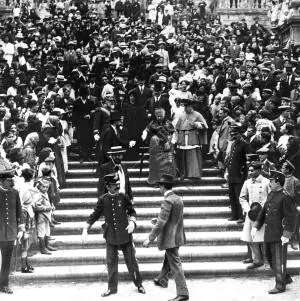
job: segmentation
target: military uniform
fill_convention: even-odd
[[[0,187],[0,245],[2,260],[1,270],[0,275],[0,288],[8,287],[9,273],[11,259],[13,251],[14,243],[17,237],[17,233],[21,231],[25,232],[25,226],[23,223],[22,208],[18,192],[13,188],[5,190]]]
[[[245,140],[241,138],[241,139],[233,141],[230,151],[228,155],[225,159],[225,165],[227,169],[228,173],[228,177],[229,193],[232,215],[232,220],[237,220],[243,218],[242,209],[240,204],[239,199],[240,194],[243,183],[245,180],[247,175],[246,154],[249,150],[249,146]]]
[[[105,222],[102,226],[103,230],[103,235],[106,240],[106,250],[108,273],[108,289],[112,291],[117,291],[118,281],[118,250],[121,249],[123,253],[128,270],[132,278],[134,283],[137,287],[141,287],[142,281],[137,262],[135,256],[135,251],[132,240],[132,234],[129,234],[126,228],[129,224],[128,219],[129,215],[129,221],[136,222],[136,212],[130,199],[127,195],[119,193],[115,194],[108,193],[101,196],[93,213],[88,218],[87,222],[91,227],[100,216],[105,216]]]
[[[271,191],[267,199],[267,200],[254,225],[258,230],[265,224],[265,232],[264,237],[266,257],[275,275],[276,283],[276,288],[281,291],[285,291],[286,281],[292,278],[287,274],[285,277],[283,266],[286,267],[287,255],[287,243],[282,247],[281,237],[291,238],[293,233],[296,214],[296,209],[291,197],[283,189],[277,192]]]

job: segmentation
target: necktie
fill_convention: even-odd
[[[140,89],[142,95],[143,93],[143,86],[140,86]]]

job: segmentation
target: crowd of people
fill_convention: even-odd
[[[269,182],[275,180],[283,186],[293,201],[289,211],[299,206],[300,148],[300,46],[283,44],[277,26],[267,30],[256,17],[250,25],[243,19],[228,25],[222,23],[219,16],[207,11],[207,5],[205,1],[166,0],[149,0],[144,7],[138,0],[98,1],[93,2],[51,1],[47,3],[17,2],[12,15],[0,19],[0,92],[1,176],[1,194],[5,195],[13,182],[19,196],[23,214],[20,218],[27,234],[22,237],[22,273],[33,272],[27,260],[27,252],[32,236],[38,237],[42,254],[49,254],[56,249],[49,245],[50,227],[57,223],[54,217],[55,206],[59,201],[59,189],[65,188],[65,175],[68,169],[68,150],[77,140],[81,162],[92,159],[92,154],[96,154],[99,198],[104,192],[104,170],[117,171],[122,179],[126,171],[120,164],[122,159],[136,161],[145,147],[149,147],[149,169],[148,184],[156,186],[163,175],[167,174],[179,180],[201,180],[203,155],[219,170],[226,180],[229,192],[232,215],[230,220],[244,223],[243,240],[248,243],[250,258],[246,262],[253,262],[249,269],[261,266],[262,258],[257,255],[262,246],[253,244],[252,229],[262,229],[262,224],[248,218],[252,203],[258,203],[263,209],[269,195]],[[288,221],[288,231],[295,233],[291,239],[294,249],[299,241],[299,219],[293,229]],[[12,252],[11,244],[6,244],[0,252]],[[5,211],[1,212],[0,222],[5,224]],[[4,279],[0,286],[9,291]],[[127,181],[121,185],[126,193]],[[261,191],[258,198],[256,183]],[[271,173],[280,170],[279,176]],[[279,291],[285,290],[281,284]]]

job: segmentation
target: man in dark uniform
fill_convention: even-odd
[[[82,236],[83,241],[86,242],[88,229],[99,219],[100,215],[105,217],[105,222],[102,226],[103,230],[103,235],[106,240],[106,250],[108,273],[108,290],[102,294],[102,297],[106,297],[112,294],[116,294],[118,286],[118,250],[122,250],[128,270],[132,278],[134,283],[137,287],[139,293],[145,294],[145,290],[142,284],[142,280],[139,270],[137,261],[135,257],[135,251],[132,240],[132,234],[136,226],[136,212],[128,195],[119,192],[120,186],[119,176],[115,173],[104,176],[104,178],[108,192],[100,197],[94,211],[89,217],[86,224],[83,229]]]
[[[243,223],[243,215],[241,206],[239,200],[239,198],[242,186],[247,177],[247,163],[246,154],[249,153],[249,146],[247,142],[243,139],[241,134],[243,130],[241,126],[237,124],[233,124],[230,128],[230,135],[232,142],[225,158],[225,165],[227,169],[228,176],[227,178],[229,189],[229,193],[231,208],[231,216],[230,221],[237,221],[237,223]]]
[[[296,215],[296,208],[292,199],[283,188],[285,181],[285,176],[281,172],[275,171],[271,171],[270,180],[270,185],[271,191],[268,196],[267,200],[257,218],[251,231],[251,234],[254,239],[257,231],[265,224],[265,230],[264,239],[266,256],[271,267],[275,275],[276,284],[274,288],[268,292],[270,294],[275,294],[284,292],[287,284],[291,283],[292,279],[289,274],[286,273],[287,249],[287,245],[292,236],[294,230]]]
[[[15,240],[20,241],[25,231],[25,225],[23,224],[22,209],[18,191],[12,188],[13,186],[13,182],[14,170],[6,163],[2,161],[0,163],[0,245],[2,261],[0,268],[0,292],[11,294],[14,292],[9,288],[9,274],[10,266]]]
[[[132,191],[126,166],[122,164],[123,154],[127,151],[121,146],[115,146],[111,147],[108,153],[111,159],[110,161],[104,164],[100,165],[100,173],[98,185],[98,195],[99,197],[108,191],[106,189],[104,177],[108,174],[117,173],[119,177],[120,181],[120,188],[119,192],[128,195],[130,200],[132,201],[133,197]]]

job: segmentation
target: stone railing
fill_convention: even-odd
[[[259,6],[259,2],[261,2],[260,8],[263,9],[267,9],[267,7],[269,0],[260,0],[262,1],[256,0],[237,0],[237,8],[235,7],[236,0],[217,0],[215,4],[215,8],[219,9],[251,9],[255,8],[259,9],[258,4]],[[232,8],[231,5],[230,5],[232,2]]]

